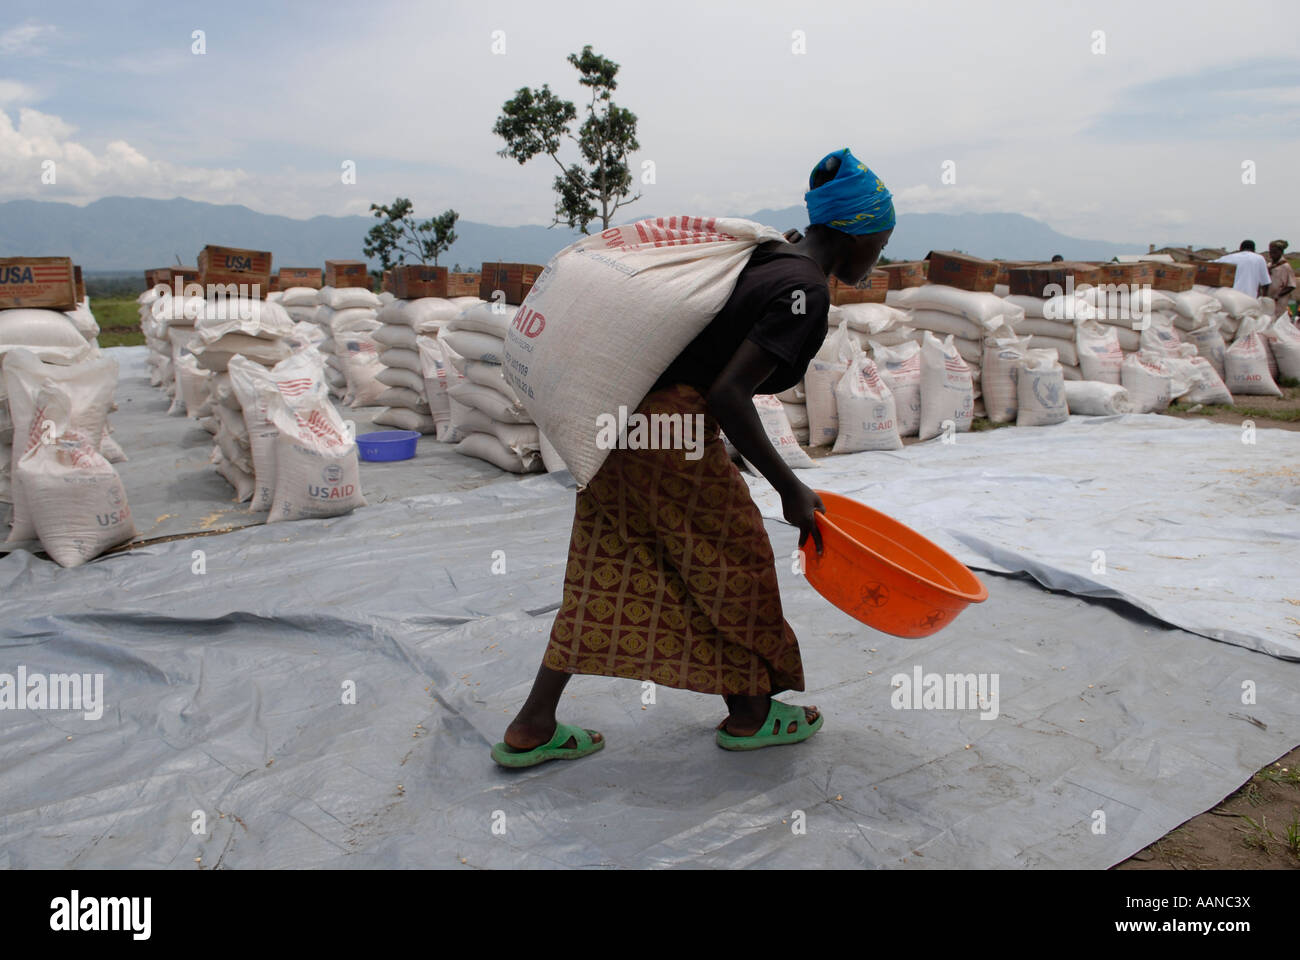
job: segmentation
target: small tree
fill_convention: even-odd
[[[371,204],[370,209],[380,222],[371,228],[363,243],[363,251],[367,257],[380,257],[382,271],[405,263],[408,255],[422,264],[437,265],[438,257],[447,251],[457,238],[453,228],[460,214],[450,209],[438,216],[418,223],[413,216],[413,203],[408,199],[398,197],[390,206]]]
[[[573,102],[559,99],[545,83],[541,89],[520,88],[513,99],[507,101],[492,130],[507,142],[498,155],[516,160],[522,165],[542,152],[552,158],[561,171],[552,184],[557,197],[552,227],[562,222],[587,234],[589,224],[598,218],[607,229],[616,210],[641,198],[639,193],[628,200],[632,179],[628,161],[630,153],[641,148],[635,136],[637,116],[611,102],[611,92],[616,89],[617,64],[593,52],[592,45],[585,45],[581,54],[570,54],[567,61],[580,71],[580,84],[592,88],[586,118],[574,138],[569,125],[578,118]],[[577,144],[583,164],[573,163],[566,167],[558,156],[563,136]]]

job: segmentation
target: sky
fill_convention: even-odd
[[[809,170],[825,153],[848,145],[894,192],[897,212],[1013,212],[1031,216],[1070,236],[1125,242],[1183,242],[1221,246],[1300,235],[1300,28],[1294,4],[1090,0],[1072,7],[1034,2],[863,2],[731,0],[604,2],[229,2],[214,4],[6,0],[0,15],[0,201],[24,198],[84,204],[105,196],[183,197],[296,217],[367,213],[370,203],[410,196],[420,216],[454,208],[467,220],[506,226],[551,223],[555,164],[543,155],[523,166],[497,155],[504,143],[490,131],[503,105],[520,87],[548,85],[581,109],[587,98],[566,58],[587,44],[620,65],[614,101],[637,115],[640,148],[631,159],[642,199],[618,214],[739,214],[801,203]],[[571,143],[560,159],[577,159]]]

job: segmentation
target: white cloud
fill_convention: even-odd
[[[45,48],[41,41],[57,32],[54,26],[29,20],[10,28],[0,33],[0,55],[29,56],[39,55],[44,52]]]
[[[36,99],[36,93],[34,89],[22,82],[6,79],[0,79],[0,106],[22,102],[30,102]]]
[[[7,112],[0,111],[0,182],[5,183],[5,199],[20,197],[83,203],[114,194],[168,198],[182,194],[211,202],[231,202],[237,195],[242,196],[250,178],[241,170],[195,168],[149,158],[123,140],[113,140],[98,152],[72,139],[76,129],[58,117],[25,107],[19,109],[17,125]],[[46,161],[54,161],[55,182],[51,184],[41,182]]]

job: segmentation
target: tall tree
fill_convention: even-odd
[[[408,255],[420,263],[437,265],[438,257],[447,251],[457,238],[453,228],[460,214],[450,209],[436,217],[420,222],[414,218],[412,201],[399,197],[390,205],[370,204],[370,210],[380,222],[370,229],[363,243],[363,251],[367,257],[379,257],[383,271],[405,263]]]
[[[596,219],[607,229],[616,210],[641,198],[639,193],[629,198],[632,180],[628,160],[630,153],[641,148],[636,138],[636,115],[615,105],[610,97],[616,86],[617,64],[593,52],[592,45],[585,45],[581,54],[569,54],[568,61],[580,72],[579,84],[591,88],[591,99],[586,108],[587,115],[575,138],[570,126],[578,117],[574,104],[555,95],[545,83],[541,89],[521,88],[505,105],[492,130],[506,141],[506,147],[498,152],[499,156],[516,159],[521,165],[542,153],[551,157],[561,171],[552,184],[556,197],[554,227],[562,222],[587,234],[589,224]],[[558,157],[563,137],[576,143],[582,163],[566,164]]]

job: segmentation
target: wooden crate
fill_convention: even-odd
[[[458,273],[449,273],[447,284],[448,290],[447,297],[478,296],[480,287],[480,274],[476,272],[462,272]]]
[[[368,289],[372,286],[367,265],[364,261],[348,260],[326,260],[325,265],[324,285],[335,288],[351,288],[356,287]]]
[[[969,256],[951,251],[931,251],[925,259],[929,262],[928,283],[946,285],[976,292],[992,292],[997,281],[998,267],[996,262]]]
[[[1155,289],[1177,292],[1190,290],[1195,283],[1196,265],[1190,264],[1153,262],[1153,285]]]
[[[1047,297],[1046,288],[1054,284],[1063,294],[1067,287],[1067,279],[1072,276],[1075,289],[1084,284],[1095,285],[1100,279],[1100,268],[1088,263],[1063,261],[1011,268],[1008,272],[1010,294],[1042,298]]]
[[[75,288],[78,303],[84,302],[86,298],[85,286],[81,266],[73,264]]]
[[[269,291],[272,268],[272,257],[271,252],[206,244],[198,258],[198,282],[206,289],[213,285],[242,285],[259,288],[257,292],[262,297]]]
[[[66,257],[15,257],[0,259],[0,309],[26,307],[59,310],[72,310],[78,305],[76,276],[71,259]]]
[[[928,264],[925,260],[906,262],[892,263],[878,268],[886,273],[888,280],[888,289],[902,289],[910,287],[922,286],[926,283]]]
[[[1196,269],[1194,279],[1195,284],[1210,286],[1227,287],[1232,286],[1235,280],[1236,264],[1230,263],[1206,262],[1199,262],[1194,265]]]
[[[448,271],[446,267],[419,264],[417,265],[400,265],[392,268],[390,290],[398,299],[409,300],[433,297],[445,298],[448,294]]]
[[[998,272],[996,282],[997,285],[1009,285],[1009,271],[1016,268],[1032,265],[1038,261],[1027,261],[1017,260],[1013,261],[999,260],[994,262],[998,264]]]
[[[1152,285],[1154,278],[1154,263],[1150,261],[1133,263],[1108,263],[1100,266],[1101,277],[1098,282],[1103,284]]]
[[[484,262],[481,269],[478,296],[485,300],[493,300],[495,290],[503,291],[506,304],[522,304],[533,284],[545,267],[537,264],[515,263]]]
[[[855,303],[883,303],[886,298],[886,293],[889,288],[889,276],[882,268],[871,271],[868,277],[856,285],[852,286],[842,283],[832,276],[827,279],[832,304],[838,306]]]
[[[319,289],[322,285],[322,272],[320,268],[297,268],[281,267],[278,272],[281,289],[287,289],[291,287],[304,287]]]

